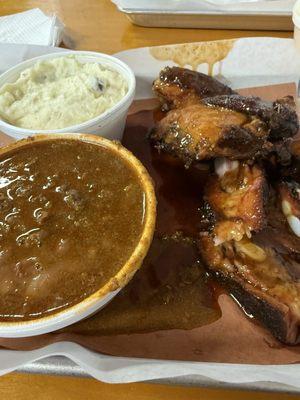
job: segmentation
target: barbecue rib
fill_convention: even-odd
[[[246,312],[259,320],[280,340],[286,343],[293,344],[299,342],[300,306],[300,293],[299,280],[295,279],[286,266],[288,262],[295,264],[271,247],[258,246],[252,241],[244,239],[237,241],[232,241],[216,246],[213,240],[213,234],[202,233],[200,237],[199,246],[203,259],[220,281],[224,283]]]
[[[289,222],[288,218],[296,218],[300,210],[299,191],[299,186],[294,183],[281,182],[275,189],[271,187],[266,192],[266,182],[262,169],[255,165],[251,167],[243,164],[220,177],[212,176],[207,184],[205,198],[211,210],[210,217],[210,222],[200,234],[199,243],[199,249],[204,262],[220,281],[226,285],[247,313],[253,315],[265,325],[279,339],[284,342],[293,344],[299,342],[300,310],[300,239],[295,234],[295,229],[300,228],[300,220],[294,222],[295,226]],[[245,185],[236,183],[246,181]]]

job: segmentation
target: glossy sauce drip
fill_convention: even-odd
[[[226,57],[233,47],[235,40],[225,40],[221,41],[206,42],[194,43],[188,43],[170,46],[159,46],[150,48],[151,55],[156,59],[160,61],[172,61],[180,66],[180,67],[191,66],[193,70],[197,70],[199,66],[204,63],[208,63],[208,75],[213,75],[213,71],[215,64],[219,62],[219,74],[221,74],[221,63]]]
[[[96,315],[65,330],[80,333],[115,334],[139,332],[146,332],[167,329],[190,329],[211,323],[220,317],[220,310],[214,295],[214,288],[199,260],[199,256],[194,240],[198,235],[201,219],[200,211],[203,187],[208,173],[209,165],[201,164],[196,168],[185,169],[181,162],[169,156],[158,152],[149,142],[147,137],[149,130],[154,124],[153,111],[143,111],[130,116],[127,121],[127,125],[123,139],[123,144],[137,156],[147,168],[154,181],[158,203],[157,208],[158,216],[155,236],[149,252],[141,268],[135,275],[132,280],[108,306]]]

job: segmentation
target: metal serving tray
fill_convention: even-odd
[[[119,11],[125,14],[130,21],[134,24],[147,27],[191,28],[214,29],[230,29],[253,30],[269,30],[288,31],[293,30],[293,25],[291,12],[281,13],[261,13],[257,11],[244,13],[239,12],[235,13],[225,14],[221,12],[204,10],[199,12],[161,10],[157,11],[144,9],[133,9],[118,7]]]

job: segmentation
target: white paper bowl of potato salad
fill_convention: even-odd
[[[0,130],[12,137],[19,139],[39,133],[46,134],[73,132],[80,132],[97,134],[110,139],[121,139],[125,124],[127,113],[135,95],[135,78],[133,72],[126,64],[114,57],[100,53],[84,51],[77,52],[71,51],[66,51],[40,56],[23,62],[8,70],[0,76]]]

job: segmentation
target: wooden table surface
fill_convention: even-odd
[[[108,0],[0,0],[0,15],[6,15],[38,7],[48,13],[56,13],[64,23],[66,28],[65,46],[69,48],[99,51],[108,53],[112,53],[131,48],[163,44],[213,40],[249,36],[274,36],[287,38],[292,36],[292,32],[219,30],[173,29],[145,28],[132,25],[126,17],[119,13],[113,4]],[[175,387],[145,384],[113,385],[104,384],[91,379],[34,375],[29,375],[13,373],[0,378],[0,400],[29,400],[33,399],[46,400],[74,400],[78,399],[133,400],[147,399],[164,400],[191,399],[212,400],[220,399],[225,400],[260,400],[265,399],[282,400],[294,398],[300,398],[281,394],[273,394],[194,388]]]

